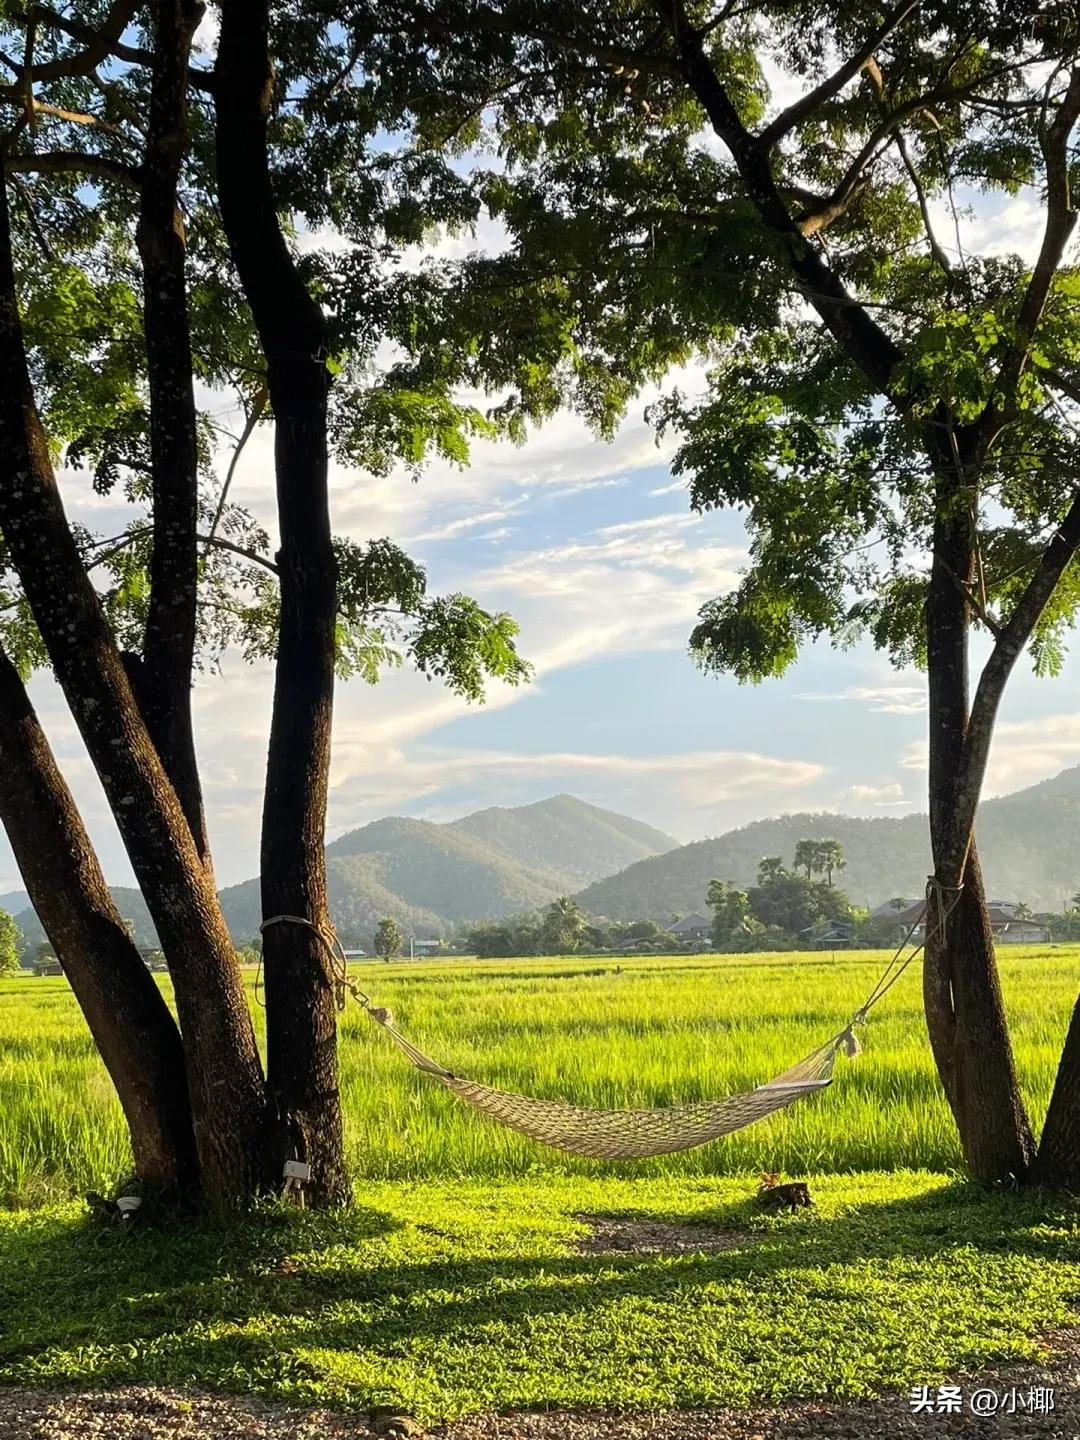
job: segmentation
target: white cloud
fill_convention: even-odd
[[[771,807],[778,798],[786,808],[791,792],[808,788],[821,779],[824,767],[813,762],[778,758],[750,752],[717,751],[635,755],[579,752],[524,753],[502,750],[470,750],[424,745],[396,756],[394,765],[380,770],[364,762],[335,787],[338,799],[346,805],[354,825],[357,815],[379,814],[394,806],[411,805],[450,786],[467,788],[471,805],[514,803],[515,796],[529,796],[531,782],[546,781],[552,790],[566,786],[585,798],[593,797],[670,825],[673,817],[709,810],[723,819],[725,807],[750,802],[756,811]],[[450,813],[441,803],[428,812],[433,818]]]
[[[868,705],[874,712],[901,715],[911,715],[925,712],[927,705],[925,688],[920,686],[896,684],[875,686],[855,686],[833,693],[802,693],[795,697],[801,700],[831,702],[860,703]]]
[[[869,804],[877,808],[888,808],[906,806],[915,803],[904,798],[902,786],[897,782],[875,786],[866,784],[854,784],[847,790],[847,797],[861,805]]]
[[[985,797],[1012,792],[1051,777],[1068,767],[1080,763],[1080,712],[1054,714],[1025,720],[1001,722],[996,728],[983,789]],[[908,746],[901,759],[901,765],[907,770],[926,772],[929,748],[924,740]]]

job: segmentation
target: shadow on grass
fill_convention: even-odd
[[[266,1212],[237,1227],[151,1230],[129,1234],[46,1217],[0,1229],[0,1380],[26,1382],[37,1374],[96,1382],[143,1381],[274,1391],[317,1379],[317,1370],[294,1352],[304,1347],[393,1357],[420,1343],[473,1342],[486,1326],[528,1326],[551,1318],[581,1319],[612,1302],[689,1305],[708,1287],[735,1285],[764,1309],[776,1313],[799,1273],[804,1294],[842,1294],[864,1262],[902,1262],[904,1272],[960,1253],[1076,1262],[1075,1214],[1029,1195],[1009,1196],[958,1184],[907,1200],[854,1206],[837,1218],[808,1213],[765,1222],[749,1201],[686,1215],[627,1206],[604,1213],[672,1223],[757,1228],[744,1245],[711,1254],[578,1254],[570,1249],[573,1203],[566,1197],[564,1237],[519,1231],[518,1250],[502,1236],[498,1209],[448,1219],[446,1230],[361,1206],[335,1216]]]

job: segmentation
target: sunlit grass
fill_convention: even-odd
[[[419,1046],[457,1072],[505,1088],[607,1107],[660,1105],[717,1096],[762,1082],[800,1058],[845,1024],[873,984],[887,956],[879,951],[827,954],[476,962],[370,963],[353,973]],[[875,1013],[864,1034],[864,1054],[840,1067],[833,1089],[714,1145],[632,1166],[633,1174],[720,1175],[765,1170],[837,1172],[904,1167],[946,1171],[960,1162],[954,1135],[935,1077],[922,1021],[918,965],[912,967]],[[113,1184],[129,1162],[122,1117],[65,980],[22,978],[0,983],[0,1205],[33,1205]],[[342,1022],[342,1078],[350,1161],[358,1177],[371,1180],[520,1174],[524,1171],[626,1173],[628,1168],[577,1160],[539,1146],[485,1121],[413,1069],[352,1002]],[[1076,985],[1078,948],[1025,947],[1000,959],[1023,1085],[1036,1120],[1045,1110]]]

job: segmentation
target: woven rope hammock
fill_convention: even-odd
[[[579,1156],[602,1159],[636,1159],[684,1150],[722,1138],[830,1085],[837,1054],[858,1055],[860,1047],[854,1031],[922,949],[925,939],[905,959],[901,958],[920,921],[912,925],[869,996],[844,1029],[790,1069],[754,1089],[710,1101],[654,1109],[606,1110],[511,1093],[459,1076],[425,1055],[396,1027],[391,1010],[373,1005],[369,997],[348,977],[346,958],[335,933],[328,933],[303,917],[279,914],[263,922],[262,931],[276,923],[296,923],[314,930],[333,957],[340,1009],[349,992],[418,1070],[433,1077],[454,1095],[494,1121],[545,1144]],[[928,891],[928,912],[942,929],[958,895],[946,906],[939,883],[932,881]]]

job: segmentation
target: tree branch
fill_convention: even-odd
[[[761,132],[760,141],[767,149],[773,147],[792,129],[810,116],[818,108],[836,95],[860,72],[882,44],[919,4],[921,0],[901,0],[878,29],[856,53],[830,77],[784,110]]]
[[[998,709],[1007,680],[1018,658],[1030,640],[1040,617],[1080,546],[1080,495],[1078,491],[1011,615],[1001,629],[981,674],[972,704],[956,786],[956,799],[953,823],[957,836],[968,835],[972,827],[986,769]]]
[[[35,80],[78,74],[89,74],[107,58],[114,57],[135,65],[152,67],[154,58],[151,51],[122,42],[121,36],[137,6],[129,0],[115,4],[101,29],[41,7],[35,7],[32,13],[37,21],[84,43],[86,50],[75,56],[49,63],[53,66],[69,67],[75,64],[79,68],[63,68],[47,74],[48,66],[34,67],[33,76]],[[188,82],[201,90],[213,91],[213,74],[190,65],[187,72]],[[127,13],[118,29],[109,19],[126,9]],[[95,57],[92,64],[87,64],[88,57]]]
[[[1017,314],[1015,325],[1016,341],[999,368],[992,394],[1003,397],[1001,403],[990,402],[977,423],[981,444],[988,445],[1014,412],[1016,388],[1027,364],[1034,339],[1068,242],[1076,226],[1077,213],[1072,207],[1069,176],[1069,138],[1080,114],[1080,70],[1080,66],[1072,68],[1066,92],[1048,129],[1044,128],[1040,141],[1046,165],[1047,210],[1043,237],[1038,256]]]
[[[77,151],[55,151],[42,154],[22,153],[8,154],[2,158],[5,170],[12,173],[37,173],[41,174],[80,173],[94,178],[111,180],[137,191],[140,186],[140,169],[101,155]]]
[[[264,381],[252,397],[250,408],[247,414],[242,432],[235,442],[233,451],[208,535],[199,539],[205,540],[207,548],[215,543],[217,532],[226,504],[228,495],[242,452],[262,417],[269,401],[269,389]]]
[[[684,78],[697,96],[718,136],[726,143],[751,200],[768,229],[782,242],[791,269],[831,334],[881,394],[905,409],[907,401],[895,392],[894,375],[903,360],[902,352],[885,330],[878,326],[807,240],[785,205],[771,171],[766,147],[746,129],[704,50],[700,38],[689,24],[678,0],[673,17],[674,38]]]

